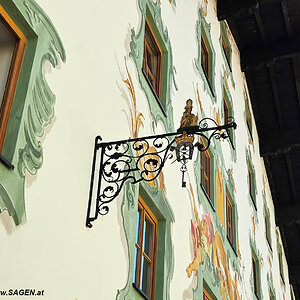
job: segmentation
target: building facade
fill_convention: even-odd
[[[2,41],[0,55],[4,67],[0,121],[0,170],[1,246],[0,298],[21,299],[31,293],[46,299],[175,299],[293,299],[281,237],[275,223],[273,202],[263,161],[259,154],[259,144],[245,77],[241,70],[238,49],[226,23],[217,21],[216,1],[206,0],[186,2],[178,0],[90,1],[86,4],[67,1],[1,0],[0,5]],[[132,161],[124,160],[118,165],[104,164],[99,174],[99,158],[95,160],[96,172],[91,175],[95,137],[101,135],[102,142],[118,141],[175,132],[178,128],[198,124],[204,118],[213,118],[212,126],[231,123],[233,117],[238,128],[228,130],[226,139],[207,139],[196,134],[193,139],[208,151],[195,150],[183,175],[175,156],[160,160],[158,153],[171,141],[167,138],[151,140],[151,144],[137,143],[126,152],[128,156],[140,156],[133,173],[143,174],[144,181],[121,177],[132,167]],[[100,193],[96,191],[98,173],[106,182]],[[150,161],[143,158],[143,151],[150,153]],[[97,194],[104,200],[96,208]],[[96,178],[91,188],[91,178]],[[163,165],[162,172],[156,172]]]

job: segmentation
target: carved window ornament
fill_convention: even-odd
[[[86,227],[92,227],[91,223],[98,218],[98,215],[106,215],[109,211],[109,203],[113,201],[119,194],[125,182],[128,181],[134,184],[144,181],[148,182],[156,179],[159,175],[167,160],[173,159],[175,151],[176,160],[181,163],[182,181],[182,187],[187,186],[184,177],[187,168],[186,163],[192,158],[195,147],[200,152],[206,151],[209,147],[213,138],[218,140],[228,138],[230,128],[237,128],[233,118],[230,118],[229,124],[218,125],[216,121],[210,118],[204,118],[198,124],[198,117],[192,113],[192,99],[186,101],[185,110],[181,119],[180,128],[175,132],[118,141],[112,142],[103,142],[100,136],[96,136],[95,143],[90,188],[86,222]],[[199,142],[194,143],[194,135],[200,136]]]

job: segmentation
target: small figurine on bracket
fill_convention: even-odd
[[[181,119],[180,126],[180,128],[190,127],[193,126],[197,126],[198,117],[193,114],[192,112],[193,104],[192,106],[193,101],[190,99],[189,98],[186,102],[185,110]]]
[[[177,132],[182,134],[175,137],[176,147],[172,147],[176,152],[176,157],[178,161],[182,163],[181,172],[182,170],[182,187],[186,187],[186,183],[184,179],[184,174],[187,170],[186,165],[188,160],[191,160],[193,155],[194,147],[193,145],[194,139],[193,131],[199,129],[199,126],[197,124],[199,118],[192,113],[193,103],[191,99],[188,99],[186,102],[185,110],[181,119],[180,126]]]

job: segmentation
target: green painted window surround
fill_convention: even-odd
[[[280,276],[283,283],[284,285],[285,283],[284,275],[283,266],[283,262],[282,255],[283,251],[282,250],[282,246],[280,245],[278,246],[278,250],[279,266]]]
[[[195,58],[195,65],[199,72],[202,79],[204,83],[204,88],[210,96],[213,102],[216,102],[215,81],[215,53],[211,37],[211,24],[208,24],[203,13],[202,9],[200,7],[198,14],[198,19],[196,25],[196,33],[198,44],[198,55],[196,60]],[[205,73],[201,64],[201,44],[202,38],[205,43],[208,53],[209,63],[208,61],[209,74],[208,79]]]
[[[247,169],[248,190],[248,191],[250,202],[253,205],[255,214],[257,213],[257,203],[256,198],[257,192],[256,179],[254,167],[252,163],[252,159],[251,155],[250,150],[246,149],[246,153]]]
[[[261,276],[260,263],[259,259],[260,255],[260,254],[256,246],[256,245],[255,241],[250,238],[250,244],[251,250],[252,256],[251,254],[251,259],[253,263],[251,263],[251,277],[250,282],[252,287],[253,295],[253,299],[261,300],[262,298]],[[256,293],[255,290],[255,286],[254,288],[255,281],[256,279]],[[256,278],[253,277],[256,276]]]
[[[215,163],[216,165],[214,153],[210,147],[206,152],[209,156],[209,165],[210,163],[209,170],[209,182],[210,194],[208,194],[205,188],[202,184],[202,180],[201,175],[202,177],[202,172],[200,171],[200,181],[201,188],[203,193],[207,199],[208,202],[213,210],[214,211],[216,211],[216,204],[215,197],[216,193],[215,188],[215,176],[212,175],[215,174]],[[199,170],[202,170],[202,155],[205,155],[204,152],[200,152],[199,155]]]
[[[121,211],[124,229],[127,242],[129,266],[127,282],[124,288],[118,291],[116,299],[137,300],[144,299],[141,293],[134,286],[133,281],[135,254],[136,224],[138,205],[138,196],[140,195],[155,217],[158,221],[157,228],[157,247],[155,271],[155,276],[154,299],[170,299],[170,283],[172,278],[174,267],[173,246],[171,236],[171,225],[174,221],[174,215],[163,190],[158,190],[158,187],[152,188],[145,181],[138,186],[127,183],[124,186],[124,193],[121,207]]]
[[[247,92],[244,92],[245,102],[245,120],[248,133],[251,140],[253,141],[253,127],[252,122],[253,124],[252,118],[251,111],[250,113],[250,108],[249,99],[246,93]]]
[[[229,188],[228,184],[225,189],[226,190],[225,195],[225,197],[228,197],[232,207],[232,217],[233,235],[233,244],[230,240],[227,235],[227,240],[232,248],[233,251],[236,256],[238,256],[237,253],[237,212],[236,203],[233,196],[233,191]],[[227,231],[227,222],[226,223],[226,233]],[[225,215],[227,220],[227,212]],[[226,202],[225,204],[225,211],[226,209]]]
[[[265,229],[266,239],[268,246],[269,249],[272,253],[272,245],[271,232],[270,217],[270,213],[268,208],[265,204],[264,211],[265,225]]]
[[[141,21],[138,33],[133,29],[131,29],[130,51],[129,55],[133,60],[136,66],[139,80],[142,89],[145,93],[149,106],[151,116],[153,120],[152,126],[155,127],[160,120],[168,132],[174,131],[173,116],[173,111],[171,95],[172,82],[176,90],[178,89],[174,78],[175,69],[173,65],[172,50],[171,43],[169,38],[167,29],[163,25],[161,14],[161,8],[158,2],[154,2],[151,0],[138,0],[140,12],[141,12]],[[144,42],[145,25],[147,20],[162,53],[162,65],[160,93],[160,100],[157,96],[150,83],[148,82],[147,77],[144,73],[143,68]]]
[[[34,0],[0,0],[0,3],[11,18],[26,37],[27,41],[13,101],[5,139],[1,155],[0,164],[0,211],[7,210],[9,214],[13,219],[16,225],[21,224],[25,219],[24,183],[26,171],[34,176],[42,165],[43,159],[43,151],[41,143],[39,139],[43,136],[45,127],[50,124],[54,115],[54,110],[55,96],[51,91],[46,81],[43,68],[46,61],[50,62],[54,68],[58,65],[59,58],[65,62],[66,58],[65,51],[61,41],[51,21],[45,13],[37,4]]]
[[[227,71],[230,73],[232,72],[231,66],[232,60],[232,50],[230,42],[228,37],[227,30],[226,26],[225,21],[221,21],[223,22],[220,22],[220,42],[221,50],[225,63]],[[225,44],[226,48],[226,54],[225,52],[223,44]]]
[[[228,113],[229,117],[234,117],[233,103],[231,95],[229,90],[227,89],[225,81],[225,73],[222,80],[222,93],[223,97],[221,113],[223,121],[225,122],[225,116],[224,101],[226,102],[228,110]],[[237,158],[237,154],[235,149],[236,147],[236,141],[235,130],[231,129],[229,129],[229,137],[227,140],[230,145],[231,155],[232,158],[235,162]]]

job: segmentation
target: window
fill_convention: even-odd
[[[283,265],[282,254],[282,249],[280,245],[279,250],[279,254],[278,252],[279,256],[279,265],[280,275],[283,282],[283,283],[285,282],[284,279]]]
[[[60,60],[65,61],[65,52],[62,42],[49,18],[41,8],[33,1],[27,1],[24,8],[24,1],[1,1],[0,10],[0,110],[0,163],[9,170],[9,178],[5,175],[8,170],[2,169],[4,177],[0,179],[0,185],[5,193],[5,206],[17,226],[25,221],[25,201],[24,196],[21,192],[24,188],[24,180],[19,179],[25,177],[26,173],[36,174],[38,169],[42,166],[43,158],[42,146],[39,142],[39,137],[43,135],[46,125],[51,123],[53,116],[54,102],[55,96],[46,82],[45,73],[42,67],[46,61],[51,61],[53,67],[57,66]]]
[[[262,294],[261,291],[261,279],[260,266],[260,262],[259,258],[261,257],[259,253],[256,245],[255,240],[250,239],[251,251],[251,268],[252,268],[250,281],[252,286],[253,295],[253,299],[261,299]]]
[[[203,300],[213,300],[213,299],[207,291],[203,288]]]
[[[254,292],[255,296],[259,299],[259,285],[258,268],[258,264],[256,259],[253,255],[252,257],[252,266],[253,278],[253,282]]]
[[[211,24],[207,23],[205,16],[201,8],[200,7],[198,14],[199,17],[196,24],[196,30],[198,46],[198,54],[195,60],[195,65],[203,81],[204,85],[204,90],[206,90],[210,97],[213,102],[216,102],[215,83],[215,59],[216,55],[213,47],[211,27]]]
[[[209,82],[210,75],[209,68],[209,53],[203,37],[202,35],[201,38],[201,65],[205,74],[206,77]]]
[[[143,67],[143,71],[153,91],[159,100],[160,98],[161,74],[162,56],[162,52],[149,25],[148,21],[146,20],[145,32],[144,39],[144,46]]]
[[[224,96],[223,98],[224,114],[224,124],[228,124],[229,122],[229,116],[230,118],[229,113],[229,108],[226,100]]]
[[[249,194],[253,204],[256,210],[257,210],[256,203],[255,193],[254,178],[254,173],[251,167],[249,165],[248,170],[249,190]]]
[[[226,43],[224,35],[222,35],[222,48],[224,52],[225,56],[227,60],[228,63],[229,61],[229,51],[227,43]]]
[[[227,233],[227,237],[233,247],[235,245],[234,236],[234,218],[233,206],[227,194],[226,197],[226,215]]]
[[[245,98],[245,113],[246,125],[251,139],[253,139],[252,134],[252,117],[250,112],[249,101],[247,95]]]
[[[252,177],[252,173],[250,169],[248,169],[249,186],[249,193],[252,200],[253,200],[253,186],[252,179],[253,181]]]
[[[26,38],[6,12],[0,6],[0,65],[1,63],[0,76],[1,79],[0,84],[0,152],[2,151],[11,110],[13,100],[23,56],[26,43]]]
[[[227,28],[224,21],[220,23],[221,29],[221,34],[220,41],[222,49],[222,53],[224,58],[226,67],[227,67],[229,72],[231,72],[231,61],[232,51],[229,39],[228,37]]]
[[[267,210],[267,208],[265,208],[264,216],[265,218],[265,225],[266,235],[266,239],[270,248],[271,249],[272,249],[271,244],[271,235],[270,228],[271,230],[270,225],[270,218],[269,214]]]
[[[224,124],[229,124],[230,122],[230,117],[232,117],[232,110],[229,106],[228,104],[228,100],[226,98],[224,94],[223,100],[223,104],[224,120]],[[234,150],[235,148],[233,135],[234,133],[232,129],[228,129],[227,131],[230,142],[233,148]]]
[[[211,173],[210,167],[211,169],[211,163],[210,161],[211,159],[208,151],[205,151],[201,152],[201,184],[204,191],[210,200],[211,196]]]
[[[155,1],[148,1],[140,1],[138,6],[141,14],[139,30],[131,29],[130,51],[129,55],[133,60],[135,64],[138,77],[139,83],[146,97],[149,106],[149,110],[155,124],[161,121],[168,132],[173,130],[172,88],[178,89],[174,76],[176,72],[173,63],[172,47],[168,32],[168,28],[164,26],[164,24],[161,13],[161,6]]]
[[[156,219],[144,202],[141,197],[139,197],[137,217],[136,235],[135,248],[135,257],[134,274],[133,279],[134,285],[141,293],[146,295],[150,299],[154,299],[154,285],[155,263],[156,252],[157,230],[157,221]]]
[[[246,111],[246,124],[249,131],[251,138],[252,136],[252,123],[251,116],[249,111]]]
[[[227,79],[227,74],[225,71],[224,74],[222,81],[222,92],[223,96],[222,111],[222,116],[224,123],[224,124],[228,124],[232,122],[234,117],[233,103],[228,84]],[[231,146],[232,156],[235,161],[236,159],[236,155],[235,151],[232,151],[236,149],[235,135],[235,131],[231,128],[230,128],[225,131],[227,131],[228,139],[227,139]]]

